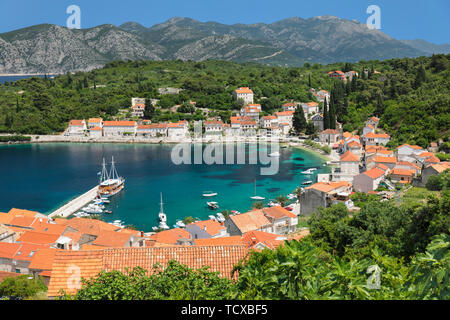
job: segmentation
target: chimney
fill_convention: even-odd
[[[140,231],[140,236],[143,237],[145,236],[143,231]]]
[[[205,225],[203,228],[203,229],[206,233],[207,228]]]

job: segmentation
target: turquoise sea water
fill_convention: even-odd
[[[14,82],[22,79],[26,79],[32,77],[46,77],[43,75],[23,75],[21,76],[0,76],[0,84],[2,84],[6,82]],[[49,78],[53,76],[54,75],[47,75]]]
[[[265,203],[278,196],[290,193],[306,179],[315,182],[317,173],[329,172],[329,168],[324,166],[325,161],[318,156],[308,151],[292,148],[280,149],[279,170],[277,174],[269,176],[260,176],[260,167],[268,167],[261,164],[254,165],[246,163],[238,165],[174,164],[171,160],[172,145],[116,144],[45,144],[0,146],[0,175],[3,181],[0,185],[0,212],[7,212],[13,207],[50,213],[71,199],[85,192],[97,184],[103,156],[109,161],[114,156],[118,173],[126,179],[125,188],[121,193],[113,197],[109,207],[114,214],[102,216],[105,221],[121,220],[148,232],[156,223],[159,210],[159,196],[163,193],[164,210],[167,215],[170,226],[187,215],[207,220],[208,215],[227,209],[245,212],[250,209],[253,202],[250,198],[255,192],[255,178],[257,195],[266,197]],[[202,197],[202,191],[218,191],[218,196],[208,200]],[[206,201],[218,201],[220,208],[214,212],[206,206]],[[311,167],[319,168],[312,176],[305,176],[300,172]],[[246,155],[256,151],[256,147],[246,145]]]

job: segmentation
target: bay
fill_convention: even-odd
[[[325,160],[319,156],[306,150],[291,148],[280,149],[278,174],[266,176],[260,175],[260,168],[268,166],[261,164],[248,164],[248,154],[259,151],[255,147],[246,145],[246,164],[184,164],[176,165],[171,160],[172,145],[140,144],[117,144],[49,143],[47,144],[28,144],[8,146],[0,146],[0,174],[2,181],[0,185],[0,212],[7,212],[13,207],[41,212],[47,214],[90,189],[98,183],[98,176],[103,156],[109,163],[113,155],[118,173],[126,179],[125,189],[113,198],[108,207],[114,213],[110,215],[102,215],[102,220],[108,221],[121,220],[144,231],[151,231],[151,227],[156,225],[159,209],[160,191],[163,195],[164,209],[170,226],[187,215],[208,220],[208,215],[225,210],[236,210],[243,212],[250,210],[253,202],[250,198],[255,192],[255,179],[257,194],[266,198],[265,203],[281,195],[288,195],[305,180],[316,181],[317,173],[327,173],[331,170],[324,165]],[[203,191],[217,191],[219,195],[209,200],[202,197]],[[214,211],[207,208],[206,201],[218,201],[220,208]],[[312,176],[305,176],[301,172],[310,167],[319,168]]]

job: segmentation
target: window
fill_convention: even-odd
[[[34,255],[35,251],[31,251],[29,255],[29,257],[32,257]]]
[[[15,273],[20,273],[20,269],[15,269]]]

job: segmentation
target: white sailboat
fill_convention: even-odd
[[[250,197],[251,199],[256,200],[264,200],[265,198],[266,197],[257,196],[256,193],[256,179],[255,182],[255,196]]]
[[[158,215],[159,222],[158,227],[153,227],[153,230],[156,230],[161,229],[166,230],[170,229],[168,225],[167,224],[167,217],[165,213],[164,212],[163,208],[162,193],[160,193],[160,200],[161,198],[160,205],[160,211]]]

